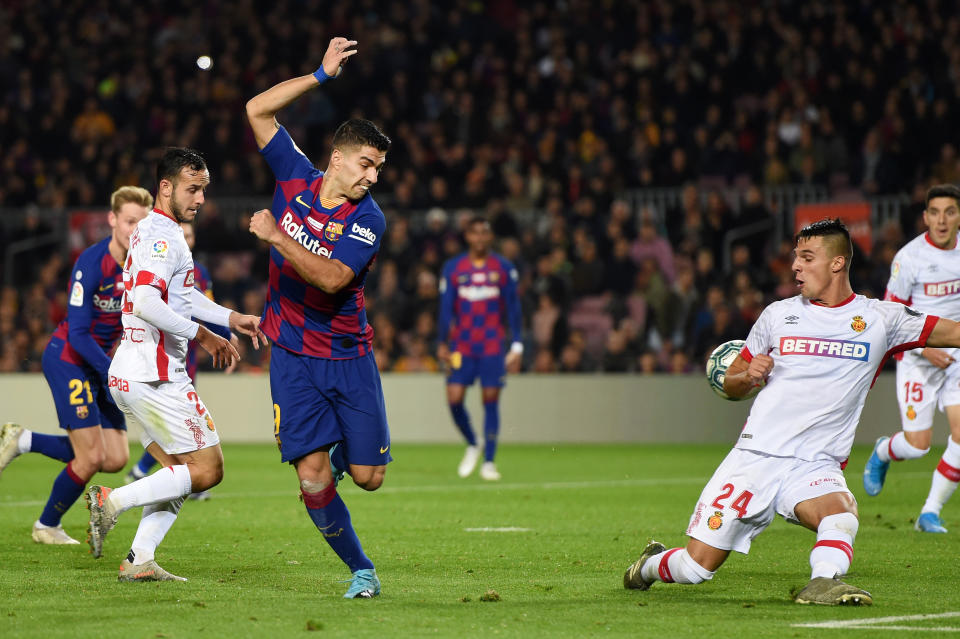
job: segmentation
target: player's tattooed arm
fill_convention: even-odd
[[[249,230],[260,239],[270,243],[287,260],[307,283],[327,293],[334,294],[346,287],[357,276],[351,268],[339,260],[319,256],[308,251],[291,237],[279,231],[275,218],[269,210],[264,209],[252,215]]]
[[[773,367],[773,359],[768,355],[755,355],[749,363],[740,354],[728,368],[724,378],[723,390],[728,395],[735,398],[741,398],[747,395],[754,387],[764,385]]]

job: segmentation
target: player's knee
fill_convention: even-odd
[[[375,491],[382,485],[385,475],[385,467],[376,467],[364,466],[362,467],[351,467],[351,475],[356,485],[368,491]]]
[[[858,518],[852,513],[847,512],[843,513],[835,514],[823,517],[818,527],[818,533],[822,533],[828,530],[837,530],[849,536],[854,539],[858,531],[859,523]]]
[[[121,449],[117,451],[111,451],[106,454],[103,462],[101,465],[101,471],[113,473],[121,471],[125,467],[129,460],[129,449]]]
[[[104,470],[104,466],[106,461],[106,454],[102,447],[96,446],[89,448],[75,451],[75,458],[73,467],[81,476],[87,474],[91,476],[97,472]]]
[[[313,495],[322,492],[331,482],[324,482],[319,480],[301,479],[300,481],[300,485],[302,492]]]
[[[190,469],[192,488],[192,492],[198,492],[212,488],[219,484],[222,480],[223,476],[223,465],[220,463],[207,465],[192,465]]]
[[[920,431],[904,431],[904,439],[908,445],[900,452],[900,459],[912,459],[922,457],[928,453],[930,448],[932,433],[930,429]]]

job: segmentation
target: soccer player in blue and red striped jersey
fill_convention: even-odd
[[[518,272],[508,260],[491,250],[493,235],[489,222],[484,217],[473,217],[464,231],[469,251],[451,259],[444,265],[440,288],[441,295],[438,324],[438,358],[448,369],[447,399],[454,422],[468,443],[457,473],[464,478],[471,474],[479,458],[479,449],[464,403],[466,389],[480,377],[484,410],[484,461],[479,474],[484,480],[497,480],[501,478],[494,461],[499,430],[499,396],[507,371],[518,372],[523,349],[521,338],[522,318],[517,288]],[[504,316],[510,328],[512,343],[508,353],[504,356]]]
[[[125,480],[128,484],[147,476],[157,462],[151,454],[145,450],[138,461],[126,475]],[[203,293],[212,301],[214,301],[211,277],[207,268],[199,262],[194,259],[194,286]],[[197,359],[197,343],[192,339],[188,346],[186,361],[186,371],[192,382],[196,387]],[[234,347],[238,347],[238,339],[230,332],[229,328],[210,322],[202,322],[211,332],[232,342]],[[195,245],[195,230],[192,223],[185,222],[181,224],[188,248],[192,251]],[[208,499],[210,495],[209,490],[190,494],[189,499],[204,501]],[[237,360],[223,369],[228,375],[236,368]]]
[[[121,333],[122,266],[128,249],[130,234],[151,209],[154,200],[148,191],[139,187],[125,186],[112,193],[109,220],[111,235],[83,251],[74,265],[70,279],[67,315],[54,332],[42,356],[43,372],[52,392],[60,427],[67,431],[66,437],[36,433],[15,424],[6,424],[0,432],[0,472],[18,454],[34,452],[68,463],[54,481],[51,494],[32,532],[33,541],[45,544],[78,544],[61,527],[61,518],[82,493],[86,484],[96,472],[119,472],[127,463],[129,452],[124,418],[108,392],[109,355]]]
[[[348,510],[335,489],[344,470],[365,490],[375,490],[382,484],[389,455],[390,442],[381,382],[372,350],[372,328],[366,320],[363,282],[377,254],[386,225],[384,216],[369,192],[384,164],[390,141],[371,121],[350,119],[335,131],[326,171],[317,170],[275,118],[278,111],[342,71],[342,62],[356,53],[355,42],[340,37],[332,39],[316,73],[287,80],[250,99],[246,112],[256,140],[277,181],[271,211],[259,211],[251,218],[250,231],[270,244],[269,287],[261,328],[273,341],[270,364],[271,393],[274,405],[275,433],[282,460],[295,466],[307,512],[329,545],[354,574],[345,598],[370,598],[380,593],[380,582],[354,531]]]

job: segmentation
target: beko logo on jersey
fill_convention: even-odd
[[[291,237],[309,251],[315,254],[330,257],[330,251],[322,245],[319,239],[310,237],[304,229],[304,224],[297,224],[292,213],[287,212],[282,219],[280,223],[281,228]]]
[[[927,296],[936,297],[946,296],[956,294],[960,291],[960,279],[935,283],[924,283],[924,292]]]
[[[357,224],[353,223],[349,237],[363,241],[368,244],[372,245],[376,242],[377,236],[370,228],[365,227],[361,227]]]
[[[803,337],[780,337],[780,351],[782,355],[808,355],[865,361],[869,359],[870,343]]]
[[[491,299],[499,296],[500,292],[499,288],[495,286],[485,285],[477,286],[460,286],[458,289],[458,296],[471,302],[481,301]]]

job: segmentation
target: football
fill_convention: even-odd
[[[745,344],[745,340],[730,340],[720,345],[712,352],[707,361],[705,370],[708,383],[710,387],[716,394],[725,399],[735,401],[752,397],[761,389],[757,387],[741,398],[730,397],[723,391],[723,383],[727,369],[743,348]]]

